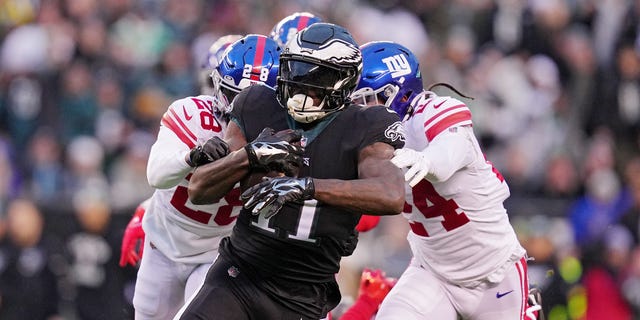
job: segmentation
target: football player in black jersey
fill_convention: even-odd
[[[244,192],[242,196],[244,205],[231,236],[221,240],[219,257],[209,271],[203,286],[178,315],[178,319],[321,319],[340,302],[340,292],[335,278],[342,257],[350,255],[356,246],[358,235],[355,227],[363,213],[374,215],[395,215],[402,211],[404,203],[404,182],[402,172],[390,162],[394,151],[405,144],[398,116],[381,106],[367,108],[350,103],[349,97],[356,86],[362,67],[362,56],[357,44],[347,30],[334,24],[315,23],[299,32],[280,55],[280,70],[276,90],[258,85],[243,90],[233,101],[230,112],[231,118],[225,137],[232,151],[225,157],[196,169],[190,179],[189,198],[195,204],[218,202],[239,181]],[[260,76],[260,70],[250,70],[249,76]]]

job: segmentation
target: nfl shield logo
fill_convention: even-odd
[[[228,275],[234,278],[236,278],[239,274],[240,272],[238,268],[234,266],[231,266],[228,270]]]

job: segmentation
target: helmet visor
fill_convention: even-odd
[[[287,60],[281,61],[280,70],[282,79],[316,87],[333,88],[338,82],[344,78],[340,71],[334,68],[298,60]]]

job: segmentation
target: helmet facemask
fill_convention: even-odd
[[[217,68],[212,71],[210,75],[213,86],[213,94],[211,94],[218,102],[215,107],[215,112],[218,112],[224,114],[235,96],[234,94],[229,94],[231,90],[229,90],[228,85],[223,85],[222,76]]]
[[[384,86],[377,89],[374,89],[370,87],[364,87],[357,90],[352,94],[351,99],[353,103],[368,106],[378,105],[382,105],[389,108],[398,95],[399,90],[398,86],[392,84],[388,84]]]
[[[278,99],[283,106],[288,109],[290,115],[297,121],[303,123],[310,123],[342,109],[350,102],[349,97],[350,93],[353,88],[359,73],[353,68],[339,68],[327,63],[302,59],[281,57],[280,66],[280,75],[278,79]]]
[[[352,103],[368,106],[381,105],[396,112],[403,120],[413,113],[410,98],[414,97],[414,93],[411,89],[401,88],[395,84],[389,83],[377,89],[369,87],[362,87],[354,92],[351,96]]]

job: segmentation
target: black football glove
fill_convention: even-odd
[[[229,148],[228,144],[221,139],[219,137],[215,136],[206,141],[204,145],[195,147],[191,149],[187,163],[192,167],[195,167],[210,163],[221,158],[225,156],[229,153]]]
[[[302,131],[298,130],[285,130],[277,132],[270,128],[265,128],[254,141],[248,143],[245,147],[249,160],[250,168],[271,171],[271,170],[281,172],[288,176],[295,176],[303,162],[303,154],[304,150],[298,143],[302,136]]]
[[[265,214],[263,216],[267,219],[278,213],[285,202],[301,202],[312,199],[315,193],[315,186],[311,177],[298,178],[282,177],[269,178],[265,177],[262,182],[253,186],[242,193],[241,198],[246,209],[251,209],[253,215]]]

